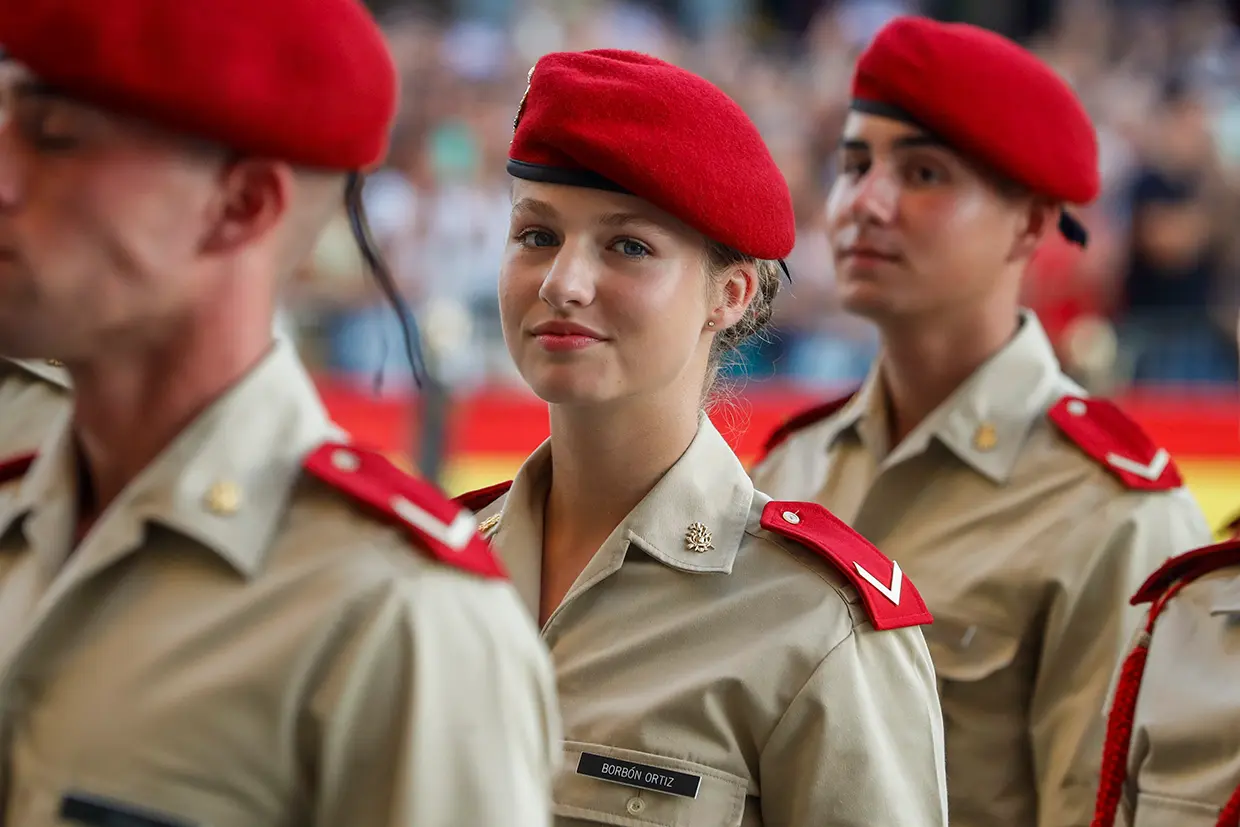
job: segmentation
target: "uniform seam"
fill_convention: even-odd
[[[760,750],[759,763],[761,763],[769,746],[770,740],[774,733],[781,728],[799,699],[806,694],[812,682],[826,664],[831,655],[847,642],[856,636],[856,623],[840,640],[830,647],[810,672],[798,690],[789,700],[779,719],[771,729],[766,742]],[[763,786],[759,778],[759,787]]]
[[[784,539],[765,529],[759,533],[747,528],[745,533],[756,540],[773,545],[796,564],[833,589],[850,609],[850,617],[852,616],[851,607],[860,601],[860,596],[847,581],[847,577],[833,565],[828,564],[830,570],[845,583],[838,582],[828,577],[821,571],[783,545]],[[850,599],[850,592],[856,596],[857,600]],[[797,542],[790,539],[786,542],[793,543]],[[854,619],[853,625],[854,629],[857,624]]]

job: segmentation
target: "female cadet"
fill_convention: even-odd
[[[732,100],[698,76],[644,55],[608,50],[546,56],[534,67],[517,119],[508,168],[514,178],[511,229],[499,286],[504,336],[521,375],[550,406],[551,436],[522,466],[514,481],[460,498],[475,509],[553,653],[564,714],[564,760],[554,788],[557,825],[823,825],[945,825],[943,731],[928,652],[918,625],[930,621],[920,597],[898,568],[818,505],[773,501],[753,488],[741,464],[700,407],[726,352],[766,325],[779,283],[779,262],[793,245],[794,225],[788,189],[755,127]]]

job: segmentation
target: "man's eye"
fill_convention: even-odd
[[[46,105],[37,105],[18,113],[15,119],[22,133],[31,144],[40,150],[51,151],[65,151],[78,146],[80,142],[67,114],[55,111]]]

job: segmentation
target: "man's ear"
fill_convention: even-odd
[[[279,225],[288,210],[294,184],[292,168],[284,162],[262,159],[241,159],[228,164],[220,170],[220,189],[210,225],[202,243],[203,251],[219,253],[243,247],[266,235]]]
[[[1010,260],[1029,259],[1049,233],[1058,231],[1059,219],[1062,207],[1059,203],[1040,197],[1033,197],[1027,202],[1023,211],[1023,219],[1013,243],[1009,256]]]

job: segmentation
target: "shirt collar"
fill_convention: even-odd
[[[741,462],[705,414],[700,417],[697,433],[686,451],[604,542],[569,594],[621,568],[630,543],[665,566],[689,573],[730,573],[747,527],[755,490]],[[548,439],[523,464],[506,496],[493,543],[510,571],[514,585],[526,603],[537,614],[541,589],[542,521],[551,473],[551,447]]]
[[[686,451],[617,529],[649,555],[671,567],[689,572],[730,572],[748,523],[754,488],[742,464],[708,417],[703,413],[694,439]]]
[[[292,345],[278,341],[262,361],[191,423],[116,499],[95,525],[122,520],[131,524],[127,533],[136,536],[145,522],[160,524],[209,547],[247,577],[258,573],[283,517],[293,487],[301,474],[303,457],[324,441],[341,436],[331,423]],[[66,413],[45,443],[29,473],[0,509],[0,537],[25,517],[28,531],[45,515],[73,515],[72,502],[76,501],[76,447],[70,414]],[[64,543],[70,542],[67,530],[55,534]]]
[[[891,452],[887,455],[887,401],[881,377],[882,359],[877,361],[859,392],[836,417],[831,441],[847,432],[855,432],[866,446],[889,467],[924,451],[932,439],[937,439],[968,465],[999,484],[1008,481],[1029,431],[1066,383],[1051,344],[1035,314],[1022,309],[1018,331],[1008,343],[980,367]]]
[[[68,374],[64,368],[57,363],[49,360],[33,360],[0,358],[0,374],[18,371],[28,373],[62,389],[70,389],[70,382]]]

